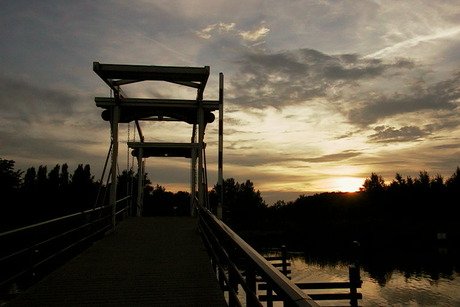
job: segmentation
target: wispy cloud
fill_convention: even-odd
[[[271,29],[267,28],[264,24],[262,24],[253,29],[248,31],[240,31],[239,33],[243,38],[244,39],[248,41],[254,42],[261,39],[267,35],[270,30]]]
[[[420,43],[425,42],[446,38],[458,36],[460,33],[460,26],[444,29],[436,29],[435,32],[429,34],[419,35],[410,38],[393,44],[382,49],[365,56],[367,58],[379,58],[391,55],[397,55],[403,49],[413,47]]]
[[[342,152],[331,154],[325,155],[317,157],[305,159],[299,159],[299,161],[310,162],[315,163],[336,162],[346,160],[351,158],[356,157],[362,154],[362,152],[354,150],[347,150]]]
[[[241,38],[242,42],[240,43],[244,46],[250,46],[254,47],[260,45],[264,43],[263,38],[269,34],[270,30],[265,24],[265,22],[261,22],[261,23],[248,30],[242,29],[234,22],[230,23],[219,22],[214,24],[209,25],[202,29],[195,32],[197,36],[202,38],[208,40],[216,36],[227,34],[232,36]]]
[[[453,110],[457,108],[460,97],[460,91],[458,87],[460,80],[460,73],[456,73],[449,79],[432,84],[426,84],[424,81],[418,82],[412,87],[408,89],[408,93],[404,94],[394,93],[391,96],[384,92],[376,93],[370,95],[363,93],[362,97],[358,98],[363,105],[352,108],[348,114],[350,121],[359,125],[367,125],[378,122],[379,120],[400,114],[405,114],[425,110],[441,111],[444,110]]]
[[[198,31],[196,31],[196,34],[200,37],[206,39],[210,39],[214,33],[230,32],[230,31],[234,30],[235,26],[235,23],[225,23],[222,22],[210,25]]]
[[[355,54],[329,55],[313,49],[300,49],[278,53],[250,52],[241,55],[239,59],[234,62],[239,66],[239,71],[230,82],[235,94],[232,98],[232,102],[252,107],[263,107],[270,106],[281,107],[285,105],[300,104],[315,98],[327,98],[336,95],[340,91],[352,87],[359,90],[359,80],[367,81],[373,78],[381,77],[390,72],[407,70],[413,68],[414,64],[409,59],[397,59],[393,61],[384,61],[377,59],[365,59]]]

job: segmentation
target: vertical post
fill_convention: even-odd
[[[225,289],[225,275],[224,271],[219,267],[221,266],[218,266],[218,276],[219,284],[221,288],[221,289]]]
[[[267,307],[273,307],[273,291],[268,283],[267,284],[267,288],[266,292],[267,296]]]
[[[360,270],[359,266],[351,265],[350,267],[349,265],[349,270],[350,290],[350,297],[351,295],[350,302],[350,306],[353,307],[357,307],[358,305],[358,295],[357,288],[360,287],[361,282],[360,275]]]
[[[354,260],[354,264],[349,266],[349,270],[350,292],[350,306],[355,307],[359,306],[358,305],[358,294],[357,289],[360,288],[362,283],[360,275],[360,271],[359,254],[358,256],[360,244],[358,241],[354,241],[353,244]]]
[[[120,108],[117,104],[112,107],[111,129],[112,131],[112,141],[113,145],[112,156],[111,188],[110,193],[110,204],[112,207],[112,229],[114,229],[116,224],[116,208],[117,186],[117,170],[118,148],[118,124],[120,113]],[[116,100],[118,103],[119,99],[118,93],[116,90],[115,93]]]
[[[238,306],[238,300],[236,296],[238,293],[238,283],[236,275],[236,273],[234,270],[234,268],[230,266],[229,269],[229,306]]]
[[[197,150],[195,146],[194,148],[192,148],[191,169],[191,189],[190,208],[190,212],[191,216],[195,216],[196,214],[196,207],[195,209],[196,204],[195,199],[196,201],[196,176],[197,172],[196,170],[197,154]]]
[[[219,75],[219,126],[218,131],[219,135],[218,142],[218,185],[220,190],[217,211],[217,218],[221,220],[223,219],[223,204],[224,198],[223,175],[223,112],[224,82],[224,77],[222,72]]]
[[[204,145],[204,132],[205,128],[204,121],[204,112],[203,108],[202,95],[201,91],[199,91],[197,99],[198,107],[197,113],[198,125],[198,205],[203,208],[205,199],[204,196],[204,164],[203,166],[204,161],[203,157]]]
[[[256,273],[254,269],[255,268],[249,267],[246,271],[246,282],[251,292],[253,292],[255,296],[257,296],[256,277]],[[253,296],[247,293],[246,294],[246,306],[250,307],[253,306],[259,306],[258,302],[254,301],[254,300]]]
[[[288,274],[287,263],[287,250],[286,245],[282,245],[281,247],[282,251],[282,272],[285,276],[289,278]]]
[[[143,148],[139,146],[138,151],[138,158],[137,156],[138,162],[138,186],[137,197],[136,212],[136,216],[140,217],[142,215],[143,201],[144,175],[143,154]]]

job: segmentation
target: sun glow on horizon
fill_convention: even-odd
[[[363,178],[353,177],[337,177],[339,178],[335,178],[331,179],[330,186],[331,186],[331,190],[335,191],[346,192],[354,192],[359,191],[359,188],[362,187],[364,180]]]

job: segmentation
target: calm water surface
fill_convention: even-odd
[[[416,273],[405,273],[397,269],[389,270],[384,277],[374,278],[366,270],[361,269],[361,277],[363,284],[359,292],[363,294],[363,299],[359,302],[361,306],[406,306],[415,307],[422,306],[426,307],[447,306],[460,307],[460,274],[454,270],[449,270],[449,274],[441,273],[430,267],[431,275],[423,273],[423,269],[419,270],[417,268]],[[301,253],[290,252],[291,272],[291,279],[296,283],[319,282],[339,282],[348,281],[348,264],[325,260],[320,264],[316,261],[306,259],[305,254]],[[322,306],[346,305],[350,302],[346,301],[317,302]],[[347,292],[347,290],[338,289],[338,290],[307,290],[316,292],[306,292],[309,293],[326,293],[329,291],[332,293]],[[261,253],[265,256],[279,256],[280,252],[266,251]],[[281,302],[274,305],[277,306],[282,306]]]
[[[361,292],[363,295],[361,306],[460,306],[460,276],[457,272],[452,276],[448,277],[444,277],[434,280],[429,276],[424,274],[420,274],[416,276],[406,277],[400,271],[394,271],[386,276],[387,282],[382,286],[378,281],[370,277],[367,272],[361,270],[361,277],[363,281],[363,285]],[[293,257],[291,260],[292,280],[297,283],[304,282],[323,282],[346,281],[348,278],[348,265],[323,265],[308,263],[301,257]],[[325,302],[320,305],[327,305]]]

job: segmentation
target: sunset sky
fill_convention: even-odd
[[[72,171],[79,163],[90,164],[96,179],[100,177],[110,141],[109,124],[100,118],[101,111],[94,103],[94,96],[109,96],[108,86],[91,70],[93,61],[104,63],[176,66],[211,66],[211,72],[204,99],[218,99],[218,72],[225,74],[224,161],[224,176],[241,182],[250,178],[269,205],[278,199],[292,200],[301,194],[328,191],[356,191],[373,171],[390,182],[398,171],[404,176],[416,177],[421,170],[449,178],[460,163],[460,6],[458,1],[404,1],[248,0],[244,1],[140,0],[59,0],[52,1],[2,0],[1,16],[0,81],[0,158],[16,160],[16,169],[68,163]],[[149,179],[173,191],[188,189],[190,161],[178,158],[149,158],[147,162]],[[148,141],[188,142],[191,134],[190,126],[180,123],[142,123]],[[129,97],[195,98],[195,94],[176,86],[153,82],[143,86],[125,87]],[[210,187],[217,181],[217,121],[207,127],[207,156]],[[122,124],[120,134],[120,169],[126,169],[128,125]],[[133,125],[128,130],[133,141]]]

